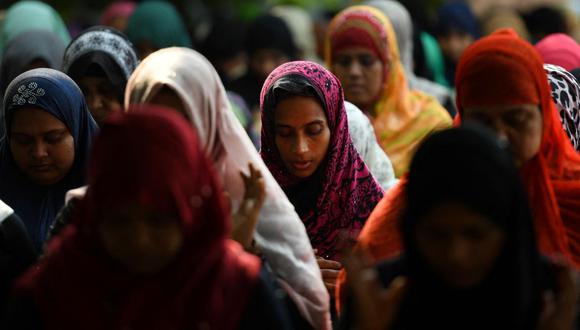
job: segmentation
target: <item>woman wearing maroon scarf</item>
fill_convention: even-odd
[[[238,329],[242,328],[273,329],[286,328],[285,312],[273,294],[274,285],[262,268],[258,258],[248,254],[236,243],[228,239],[231,221],[223,200],[222,189],[191,128],[178,114],[165,110],[150,109],[126,114],[115,114],[106,122],[94,147],[89,170],[89,190],[73,217],[73,223],[50,243],[46,256],[18,282],[19,305],[13,306],[12,323],[6,328],[81,329]]]
[[[341,266],[338,262],[340,252],[356,239],[368,216],[383,194],[383,190],[370,172],[353,145],[348,127],[342,88],[337,78],[322,66],[309,61],[297,61],[284,64],[273,71],[266,80],[261,93],[262,126],[261,145],[261,155],[272,174],[289,198],[305,225],[312,244],[317,253],[325,284],[332,294],[336,277]]]

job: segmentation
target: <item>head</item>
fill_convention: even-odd
[[[125,99],[125,107],[128,108],[132,104],[156,104],[170,107],[188,119],[198,134],[198,139],[212,160],[218,161],[223,154],[223,149],[218,130],[218,125],[223,119],[222,112],[230,111],[228,98],[219,76],[209,61],[199,53],[192,49],[179,47],[171,47],[157,51],[141,62],[129,79]]]
[[[83,205],[85,214],[94,214],[80,220],[95,236],[97,243],[112,260],[130,273],[143,276],[153,276],[175,265],[193,262],[197,259],[214,257],[221,254],[229,223],[228,215],[223,211],[221,196],[211,165],[200,148],[189,123],[174,112],[158,107],[142,106],[127,114],[115,114],[105,123],[95,145],[92,159],[89,169],[89,189]]]
[[[327,33],[325,60],[344,86],[345,98],[365,111],[371,111],[380,98],[385,96],[386,90],[393,82],[395,73],[400,65],[399,56],[395,34],[387,18],[377,9],[364,6],[355,6],[346,9],[337,15],[331,23]]]
[[[444,55],[451,63],[458,63],[461,56],[467,47],[480,37],[480,32],[479,24],[471,9],[468,4],[456,2],[444,5],[438,11],[437,23],[435,29],[436,34],[439,44]]]
[[[337,170],[328,167],[326,162],[334,145],[348,143],[342,140],[342,134],[335,133],[346,125],[346,116],[340,83],[337,78],[321,66],[312,62],[304,61],[288,62],[274,70],[267,79],[262,89],[261,95],[262,135],[261,133],[262,157],[276,179],[283,187],[294,184],[318,171],[326,175]]]
[[[7,131],[6,143],[10,148],[10,156],[19,171],[34,184],[48,186],[61,182],[73,172],[76,180],[82,177],[82,169],[92,142],[93,137],[96,133],[97,127],[89,113],[80,90],[76,84],[67,76],[57,71],[50,69],[35,69],[18,76],[8,87],[4,106],[5,120]]]
[[[249,69],[253,76],[261,81],[265,80],[268,75],[276,68],[284,63],[294,60],[297,56],[297,50],[290,30],[284,21],[278,17],[269,15],[265,15],[257,18],[248,28],[246,35],[246,46],[249,57]]]
[[[175,46],[180,47],[192,47],[192,43],[191,38],[184,22],[178,10],[169,2],[158,0],[142,2],[138,5],[131,15],[127,24],[126,33],[129,39],[134,44],[138,51],[139,58],[143,59],[153,52],[159,49]]]
[[[98,124],[102,124],[111,113],[122,111],[122,105],[126,82],[138,63],[137,55],[132,45],[124,35],[112,28],[97,26],[84,32],[72,41],[65,52],[63,70],[77,82],[84,94],[92,115]]]
[[[20,74],[26,71],[37,68],[50,68],[60,70],[62,66],[64,52],[66,47],[62,40],[56,33],[48,31],[35,29],[23,32],[15,36],[5,47],[2,56],[2,63],[0,69],[0,96],[4,94],[9,83]]]
[[[135,9],[136,7],[136,3],[131,1],[119,1],[113,3],[106,8],[102,15],[100,20],[100,24],[111,27],[115,29],[121,31],[125,31],[129,18]]]
[[[457,103],[462,121],[474,121],[484,125],[493,130],[499,138],[509,142],[517,166],[523,166],[534,158],[540,151],[547,128],[551,126],[555,112],[549,93],[549,88],[540,57],[532,46],[509,30],[502,30],[478,41],[468,49],[459,64],[456,78],[457,94]]]
[[[544,63],[549,64],[557,65],[569,71],[574,69],[580,66],[580,45],[571,37],[563,33],[555,33],[547,36],[538,42],[535,47],[543,59]]]
[[[527,200],[509,153],[500,141],[483,128],[467,126],[437,133],[430,137],[419,148],[411,164],[406,191],[407,204],[403,213],[402,230],[412,272],[418,279],[433,276],[446,286],[457,289],[476,288],[493,276],[511,277],[510,265],[523,255],[516,249],[524,249],[524,255],[536,254],[532,219]]]
[[[310,176],[323,164],[327,154],[331,135],[325,111],[325,107],[314,87],[305,77],[297,75],[282,77],[271,87],[272,93],[269,106],[273,108],[274,116],[275,145],[281,159],[289,173],[298,178],[303,179]]]

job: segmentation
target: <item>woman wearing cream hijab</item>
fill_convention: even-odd
[[[160,50],[152,54],[142,61],[130,78],[126,90],[124,105],[150,103],[162,104],[177,110],[190,120],[200,140],[201,144],[214,163],[232,203],[232,209],[237,211],[244,197],[244,184],[239,172],[246,172],[249,163],[262,174],[265,185],[266,195],[254,235],[255,242],[271,266],[281,285],[288,293],[306,320],[316,329],[326,329],[330,328],[329,309],[329,299],[307,235],[303,224],[285,195],[264,164],[249,138],[231,110],[225,90],[216,72],[207,59],[197,52],[187,48],[172,47]]]

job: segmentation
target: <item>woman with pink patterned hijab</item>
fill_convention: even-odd
[[[338,271],[341,266],[338,262],[340,252],[356,239],[371,211],[383,195],[383,191],[359,155],[352,142],[348,127],[342,88],[337,78],[322,66],[309,61],[297,61],[284,64],[275,69],[266,80],[261,93],[262,129],[261,140],[263,160],[294,206],[305,225],[311,242],[317,254],[324,281],[331,294]]]

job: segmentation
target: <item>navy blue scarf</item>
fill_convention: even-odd
[[[68,76],[58,71],[44,68],[27,71],[15,78],[8,86],[3,105],[4,123],[7,134],[0,143],[0,198],[13,208],[23,221],[35,246],[39,250],[56,215],[63,205],[65,193],[69,190],[84,185],[84,172],[90,147],[98,129],[97,125],[90,114],[82,93],[78,86]],[[10,125],[13,115],[18,109],[31,106],[41,108],[57,118],[66,125],[74,139],[75,159],[72,167],[67,175],[58,183],[48,186],[41,186],[28,180],[15,163],[10,148]]]

